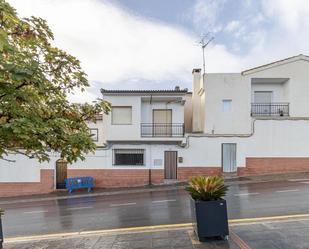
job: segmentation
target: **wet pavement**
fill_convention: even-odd
[[[143,193],[136,193],[105,196],[83,197],[79,198],[9,204],[1,205],[1,208],[5,209],[5,214],[3,217],[3,225],[5,237],[9,237],[55,233],[132,227],[154,225],[184,223],[191,222],[191,218],[189,198],[188,194],[183,190],[168,190]],[[260,217],[304,213],[308,213],[309,201],[309,180],[304,179],[296,181],[283,181],[234,185],[230,187],[227,197],[229,219]]]
[[[74,237],[50,240],[28,242],[22,243],[13,243],[5,244],[5,249],[74,249],[152,249],[245,249],[309,249],[309,219],[289,219],[287,220],[276,220],[264,222],[260,222],[249,224],[235,224],[230,227],[231,233],[228,241],[216,239],[210,239],[206,242],[199,242],[190,228],[175,229],[169,230],[164,229],[153,231],[149,231],[131,232],[119,234],[110,234],[86,236],[78,236]]]

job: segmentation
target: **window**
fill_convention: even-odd
[[[115,149],[114,152],[113,164],[116,165],[144,165],[144,150],[142,149]]]
[[[89,128],[89,133],[93,141],[97,142],[98,140],[98,129],[96,128]]]
[[[112,107],[112,124],[131,124],[132,122],[132,107]]]
[[[231,104],[232,106],[232,100],[223,100],[223,112],[231,112],[231,107],[232,109]]]

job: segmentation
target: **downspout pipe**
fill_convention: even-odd
[[[264,118],[260,117],[262,118],[256,118],[252,120],[251,127],[251,132],[246,134],[209,134],[211,133],[197,134],[191,133],[186,135],[186,142],[180,145],[179,146],[183,148],[188,148],[189,146],[189,138],[192,137],[200,137],[217,138],[221,137],[223,138],[232,137],[243,138],[247,138],[253,136],[255,132],[255,123],[257,120],[261,120],[268,121],[266,120],[284,121],[288,120],[293,121],[309,121],[309,118],[307,117],[293,117],[281,118],[283,117],[277,118],[272,118],[266,117],[268,118]]]

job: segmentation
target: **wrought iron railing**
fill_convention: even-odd
[[[184,125],[183,123],[141,123],[141,136],[144,137],[183,137],[185,132]]]
[[[252,103],[251,106],[251,116],[289,116],[289,103]]]

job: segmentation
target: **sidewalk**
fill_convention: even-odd
[[[228,241],[220,240],[211,240],[202,243],[197,240],[190,225],[186,225],[182,227],[176,227],[177,225],[164,226],[156,228],[129,229],[116,232],[111,231],[107,232],[102,231],[95,234],[95,232],[86,232],[82,235],[71,236],[67,236],[51,239],[43,239],[38,241],[38,239],[24,242],[15,242],[12,240],[5,243],[5,249],[77,249],[174,249],[251,249],[259,249],[263,248],[272,249],[286,249],[309,248],[309,217],[305,218],[292,218],[287,219],[250,222],[240,222],[230,224],[230,237]]]
[[[0,198],[0,205],[10,204],[31,202],[42,201],[54,200],[69,199],[86,197],[105,196],[121,194],[141,193],[150,192],[172,190],[184,189],[186,184],[187,183],[180,183],[168,185],[155,185],[139,187],[125,188],[101,189],[95,189],[93,193],[89,193],[84,190],[78,191],[74,191],[71,195],[65,191],[56,192],[48,194],[16,197],[6,197]],[[291,179],[295,179],[300,178],[309,180],[309,172],[307,173],[295,173],[285,174],[271,175],[261,176],[245,177],[241,177],[230,179],[226,179],[227,185],[234,185],[255,183],[266,182],[279,181]]]

